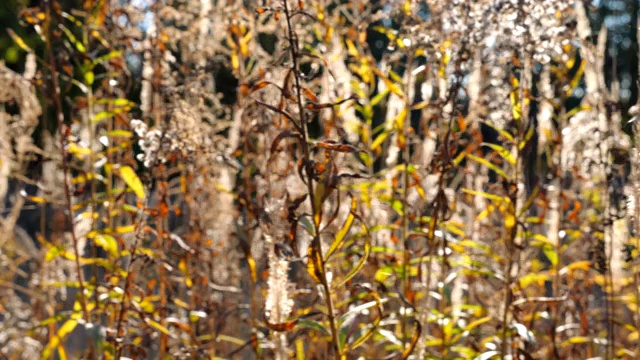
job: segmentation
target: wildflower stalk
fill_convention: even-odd
[[[299,67],[298,61],[300,54],[296,35],[291,22],[293,16],[289,7],[288,0],[283,1],[288,34],[293,72],[293,77],[295,84],[295,92],[299,114],[300,126],[302,139],[300,141],[303,153],[303,160],[304,164],[309,164],[311,159],[308,138],[308,131],[301,90]],[[320,279],[324,294],[327,309],[334,352],[334,358],[338,360],[342,358],[338,332],[330,286],[326,275],[324,258],[321,262],[322,269]],[[314,196],[315,192],[314,179],[310,171],[305,171],[307,188],[314,226],[314,236],[311,245],[318,254],[322,254],[322,250],[320,238],[320,221],[317,207],[314,201],[321,201],[321,199],[316,200]]]

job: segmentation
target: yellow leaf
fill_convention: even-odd
[[[488,147],[494,151],[509,163],[509,164],[514,165],[516,164],[516,160],[512,153],[507,149],[497,144],[483,142],[482,145]]]
[[[560,345],[560,347],[564,347],[567,346],[571,344],[579,344],[590,343],[592,342],[592,338],[585,336],[575,336],[563,341]]]
[[[358,51],[354,44],[351,40],[348,39],[345,41],[347,46],[349,56],[350,55],[356,57],[358,56]]]
[[[328,260],[331,255],[342,245],[345,238],[352,225],[355,218],[355,212],[357,204],[355,197],[351,196],[351,201],[352,199],[350,212],[345,221],[343,225],[336,235],[330,247],[325,256],[325,261]]]
[[[383,132],[376,138],[370,146],[371,151],[372,150],[375,150],[381,146],[381,145],[388,136],[389,134],[389,132]]]
[[[67,150],[69,153],[75,155],[79,157],[81,157],[77,155],[89,155],[91,154],[91,150],[87,148],[81,147],[80,147],[75,143],[70,143]]]
[[[494,164],[488,160],[481,157],[470,154],[466,154],[467,158],[468,158],[477,162],[487,167],[491,170],[492,170],[499,175],[508,180],[510,179],[508,175],[500,168],[495,164]]]
[[[304,344],[305,344],[304,340],[300,337],[299,336],[295,343],[296,351],[296,360],[305,360],[305,349]]]
[[[364,224],[362,225],[365,235],[365,239],[364,250],[358,262],[351,270],[336,286],[337,288],[341,287],[354,277],[363,267],[368,259],[371,249],[371,238],[368,230]]]
[[[146,195],[145,194],[145,190],[143,185],[141,181],[133,169],[129,166],[120,166],[119,172],[120,170],[120,176],[131,189],[132,189],[139,199],[144,199]]]
[[[77,319],[72,319],[68,320],[60,327],[55,335],[51,337],[51,338],[43,351],[41,355],[42,360],[48,359],[51,355],[52,351],[60,345],[62,340],[70,333],[74,330],[78,323]]]
[[[389,78],[384,75],[380,70],[375,67],[372,67],[373,72],[383,81],[389,90],[391,92],[395,94],[399,97],[403,99],[404,99],[404,94],[400,86],[398,85]]]
[[[145,318],[145,322],[151,327],[157,330],[166,335],[172,335],[170,331],[166,327],[155,321],[148,318]]]
[[[507,214],[505,218],[505,226],[507,230],[510,230],[515,226],[516,222],[515,216],[511,214]]]
[[[231,59],[232,68],[235,72],[236,71],[239,69],[239,59],[238,54],[236,50],[233,50],[232,52]]]
[[[570,264],[564,267],[559,271],[559,275],[563,275],[572,273],[574,271],[579,269],[585,271],[587,271],[591,269],[591,263],[592,262],[584,260],[586,261],[577,261]]]
[[[250,41],[252,37],[252,33],[253,32],[249,31],[239,40],[240,46],[240,53],[244,56],[248,56],[249,54],[248,48],[247,46]]]
[[[105,234],[97,234],[94,238],[96,245],[102,248],[113,257],[118,257],[118,244],[116,240],[113,236]]]
[[[32,51],[29,46],[25,43],[23,39],[15,33],[12,29],[8,28],[7,27],[7,31],[10,36],[17,45],[22,49],[28,52],[32,52]]]
[[[178,306],[185,309],[190,309],[189,303],[188,305],[185,301],[184,301],[180,299],[174,299],[174,303]]]
[[[258,282],[257,281],[257,276],[256,265],[255,261],[251,255],[249,255],[247,256],[247,260],[250,270],[251,278],[254,283]]]
[[[129,233],[134,231],[135,229],[135,225],[129,225],[125,226],[115,227],[115,233],[119,233],[120,234],[125,233]]]
[[[477,214],[476,221],[481,221],[487,217],[494,209],[494,206],[490,204],[478,215]]]
[[[411,13],[411,2],[412,1],[409,0],[405,1],[403,8],[405,15],[410,15]]]
[[[316,246],[312,243],[308,248],[308,255],[307,270],[309,274],[317,283],[321,283],[321,277],[324,277],[323,272],[323,267],[324,267],[321,254],[316,250]]]

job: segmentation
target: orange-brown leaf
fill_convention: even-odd
[[[265,320],[266,323],[268,328],[274,331],[283,332],[290,331],[294,329],[298,321],[298,319],[294,319],[296,320],[292,320],[282,323],[271,323],[267,320]]]
[[[329,150],[334,151],[349,153],[359,152],[360,150],[356,147],[352,145],[348,144],[342,144],[332,140],[326,140],[315,143],[314,148],[321,148]]]

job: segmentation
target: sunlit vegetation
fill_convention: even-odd
[[[15,2],[19,22],[6,29],[12,66],[0,65],[0,196],[4,199],[0,224],[0,357],[14,359],[640,359],[640,261],[640,156],[636,147],[640,126],[620,96],[620,82],[606,55],[607,27],[592,26],[593,6],[579,1],[273,0],[269,1],[195,0],[141,1],[47,0],[25,7]]]

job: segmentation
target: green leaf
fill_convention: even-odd
[[[325,335],[329,335],[331,334],[329,330],[324,326],[315,321],[304,319],[299,319],[297,325],[299,327],[305,327],[313,329],[325,334]]]
[[[303,227],[311,237],[315,236],[315,229],[313,224],[309,218],[308,216],[302,216],[301,215],[298,221]]]
[[[86,52],[86,48],[83,43],[79,41],[68,28],[63,25],[60,25],[60,27],[65,34],[69,40],[76,48],[79,52],[84,53]]]
[[[120,56],[124,53],[120,50],[114,50],[104,55],[100,56],[93,60],[94,65],[96,65],[101,62],[109,60]]]
[[[341,348],[341,352],[344,351],[345,344],[346,342],[349,329],[348,325],[347,327],[344,327],[339,330],[338,339],[338,344],[340,350]]]

